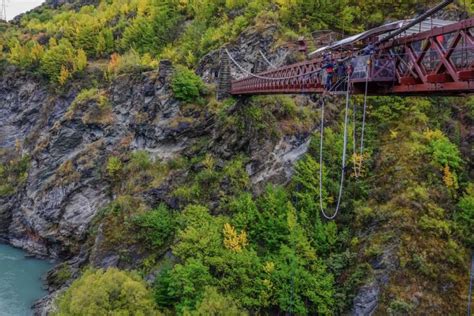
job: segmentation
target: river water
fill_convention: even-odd
[[[24,257],[27,254],[23,251],[4,244],[0,244],[0,316],[28,316],[33,314],[31,308],[33,302],[47,294],[43,288],[41,278],[53,265],[48,261]]]

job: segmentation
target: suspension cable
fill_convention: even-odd
[[[261,55],[264,60],[271,68],[276,69],[277,67],[268,60],[266,56],[265,56],[261,50],[259,50],[260,55]]]
[[[231,55],[227,49],[225,49],[226,52],[230,59],[240,70],[248,75],[259,79],[268,80],[276,80],[274,81],[281,80],[292,79],[311,75],[315,73],[318,73],[322,71],[322,69],[315,70],[307,73],[292,76],[286,77],[267,77],[255,74],[252,73],[241,66]]]
[[[343,192],[343,187],[346,161],[347,141],[348,112],[349,107],[350,93],[350,75],[348,74],[346,95],[345,114],[344,124],[343,143],[343,149],[341,171],[339,191],[336,208],[332,216],[327,215],[325,211],[323,206],[322,189],[322,180],[323,172],[322,174],[323,164],[323,152],[324,130],[324,118],[325,102],[322,98],[321,114],[320,135],[320,155],[319,182],[319,197],[320,207],[322,214],[325,218],[329,220],[333,220],[337,215],[339,211]]]

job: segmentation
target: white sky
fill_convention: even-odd
[[[45,1],[43,0],[6,0],[7,21],[13,18],[17,15],[21,13],[25,12],[39,5]]]

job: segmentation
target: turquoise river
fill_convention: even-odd
[[[46,294],[44,290],[41,278],[53,265],[48,261],[24,257],[27,254],[23,251],[4,244],[0,244],[0,316],[28,316],[33,314],[31,307],[34,301],[40,298]]]

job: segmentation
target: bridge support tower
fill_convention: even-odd
[[[231,73],[229,56],[226,54],[225,50],[221,50],[220,57],[220,66],[218,74],[217,91],[217,100],[222,100],[230,96],[232,85],[232,78]]]

